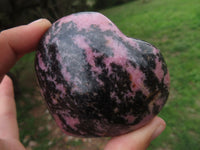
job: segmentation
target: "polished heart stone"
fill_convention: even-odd
[[[71,135],[86,137],[116,136],[138,129],[148,123],[153,117],[159,113],[168,98],[169,92],[169,75],[165,61],[159,50],[147,42],[125,36],[110,20],[100,13],[92,12],[84,12],[70,15],[62,18],[54,23],[50,29],[45,34],[41,40],[36,52],[35,67],[39,84],[41,88],[41,92],[45,99],[49,110],[58,125],[66,134]]]

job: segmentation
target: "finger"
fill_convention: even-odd
[[[48,20],[44,19],[40,19],[30,24],[17,27],[2,31],[0,34],[0,58],[1,56],[0,63],[0,82],[3,77],[4,74],[8,72],[10,68],[14,65],[18,58],[29,52],[33,51],[37,46],[41,37],[45,32],[51,25],[51,24]]]
[[[16,108],[14,98],[14,94],[12,80],[7,76],[5,76],[2,81],[0,85],[0,139],[8,139],[6,138],[13,139],[17,139],[19,138],[19,134],[17,122],[16,115]]]
[[[150,123],[143,127],[137,130],[127,134],[120,136],[114,138],[109,141],[105,148],[105,150],[145,150],[149,146],[150,142],[162,133],[166,126],[165,121],[158,117],[155,117]]]

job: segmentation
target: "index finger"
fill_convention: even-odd
[[[30,52],[34,50],[37,46],[41,37],[51,25],[51,24],[48,20],[44,19],[40,19],[30,24],[17,27],[2,31],[0,34],[0,81],[1,81],[3,77],[10,69],[16,62],[19,58],[25,54]]]

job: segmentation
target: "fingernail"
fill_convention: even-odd
[[[35,23],[39,23],[43,21],[45,19],[42,18],[37,20],[36,20],[28,24],[29,25]]]
[[[151,141],[155,139],[157,137],[164,131],[165,127],[165,125],[161,124],[161,125],[157,127],[159,128],[156,128],[151,138]]]

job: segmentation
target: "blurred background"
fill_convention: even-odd
[[[0,0],[0,31],[9,28],[20,25],[25,24],[40,18],[47,18],[52,22],[62,17],[75,12],[86,11],[98,11],[104,14],[114,22],[124,34],[131,37],[147,41],[160,49],[167,63],[171,78],[171,84],[170,95],[167,103],[159,115],[167,122],[167,129],[155,140],[150,145],[149,150],[200,150],[200,58],[200,4],[199,0],[107,0],[16,0]],[[34,56],[34,52],[23,57],[10,72],[14,75],[14,79],[16,91],[16,99],[18,114],[18,119],[20,131],[20,138],[22,142],[28,150],[102,150],[109,138],[77,138],[64,135],[57,126],[48,112],[44,102],[39,92],[39,88],[37,84],[34,69]]]
[[[135,1],[133,0],[32,0],[26,1],[28,0],[0,0],[0,30],[23,24],[26,24],[33,20],[40,18],[47,18],[51,21],[53,22],[58,19],[62,17],[75,12],[86,11],[92,11],[110,7],[122,4],[131,1]]]

